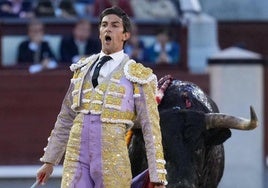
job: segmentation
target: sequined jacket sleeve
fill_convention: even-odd
[[[45,152],[43,156],[40,160],[40,161],[44,162],[48,162],[53,164],[56,165],[60,162],[64,154],[68,140],[70,130],[73,124],[73,120],[75,116],[75,112],[71,109],[71,93],[73,89],[73,85],[71,83],[69,87],[69,88],[63,100],[60,112],[57,117],[57,119],[54,128],[51,132],[51,134],[49,138],[48,139],[48,143],[46,147],[47,148],[44,148]]]
[[[167,184],[166,177],[165,162],[163,153],[162,140],[160,128],[159,124],[160,120],[157,105],[156,97],[157,79],[155,75],[151,71],[151,69],[146,68],[141,65],[137,64],[130,64],[128,69],[131,74],[127,76],[134,82],[134,93],[136,113],[137,117],[136,121],[141,126],[145,143],[146,152],[147,156],[150,178],[151,182]]]

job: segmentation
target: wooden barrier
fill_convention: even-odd
[[[71,75],[67,72],[57,71],[42,73],[34,75],[30,75],[27,70],[1,70],[0,75],[0,99],[0,131],[1,135],[0,140],[0,150],[2,151],[0,157],[0,165],[15,164],[34,164],[38,162],[38,160],[42,153],[42,149],[46,144],[50,130],[53,126],[58,111],[59,111],[61,102],[68,86],[68,81]]]
[[[268,57],[268,22],[266,21],[219,21],[218,26],[218,34],[219,44],[222,49],[227,48],[231,46],[238,46],[260,54],[264,56],[264,57]]]

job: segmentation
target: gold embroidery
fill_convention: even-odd
[[[84,81],[83,86],[83,90],[89,89],[91,87],[91,83],[88,81]]]
[[[125,140],[126,128],[125,124],[116,124],[102,123],[102,135],[103,133],[102,142],[102,161],[104,173],[103,172],[104,186],[105,187],[115,188],[120,187],[130,187],[131,181],[131,171],[130,162],[128,156],[128,152]]]
[[[123,99],[119,98],[109,95],[110,96],[107,96],[105,101],[107,105],[108,104],[111,104],[117,106],[121,106],[122,100]]]
[[[152,73],[152,69],[144,67],[143,65],[139,63],[135,63],[134,61],[130,61],[128,62],[127,62],[124,68],[124,72],[126,76],[126,78],[135,83],[144,84],[148,83],[157,77]]]
[[[78,75],[80,71],[78,70],[76,70],[73,75],[73,79],[74,79],[78,78]]]
[[[102,101],[103,97],[103,95],[96,92],[94,93],[93,93],[92,97],[92,101],[96,101],[97,100],[98,101]],[[103,102],[101,102],[101,103],[102,103]]]
[[[109,87],[109,90],[113,92],[116,91],[116,84],[112,83],[111,83]]]
[[[82,105],[81,103],[80,105],[81,99],[90,99],[91,94],[90,90],[92,87],[92,86],[91,82],[87,81],[86,81],[83,79],[87,73],[88,72],[84,70],[87,70],[93,63],[95,58],[97,58],[97,56],[95,55],[93,55],[87,58],[81,58],[78,63],[74,64],[71,65],[71,70],[74,71],[73,78],[72,78],[74,86],[74,91],[76,90],[79,92],[74,92],[73,95],[73,104],[71,107],[74,111],[78,112],[82,110],[82,111],[87,112],[88,106],[88,104],[84,104],[86,100],[82,101]],[[89,92],[84,92],[83,94],[83,91],[87,91]]]
[[[100,104],[95,103],[91,103],[89,107],[91,113],[94,114],[100,114],[102,109],[102,105]]]
[[[129,111],[123,112],[106,108],[102,110],[101,118],[103,122],[116,123],[124,123],[128,124],[133,125],[134,116],[135,116],[134,112]]]
[[[124,97],[125,95],[125,90],[126,90],[124,86],[119,85],[112,83],[111,83],[108,88],[107,94],[110,95],[112,95],[116,97]]]
[[[82,78],[83,74],[80,70],[76,70],[78,71],[75,71],[74,76],[77,81],[73,83],[74,85],[74,90],[72,91],[77,91],[79,92],[74,92],[73,95],[73,106],[72,104],[71,108],[76,111],[78,110],[77,108],[80,104],[80,98],[79,100],[80,96],[81,92],[80,93],[81,83],[81,79],[78,78]]]
[[[86,68],[87,67],[91,66],[94,63],[98,56],[99,55],[95,54],[91,56],[86,58],[82,58],[76,63],[75,63],[70,66],[70,70],[76,72],[74,71],[80,70],[84,71]]]
[[[138,63],[132,63],[131,65],[130,63],[129,70],[130,74],[134,76],[135,77],[142,79],[148,79],[149,75],[150,77],[152,73],[152,70],[149,68],[145,68],[142,64]]]
[[[155,97],[154,91],[156,87],[156,80],[154,80],[149,84],[147,84],[143,85],[143,88],[145,95],[146,100],[145,101],[148,108],[148,110],[150,125],[152,125],[152,132],[154,139],[156,153],[154,158],[164,160],[162,144],[162,139],[160,134],[159,136],[160,131],[159,122],[159,117],[157,107],[157,103]],[[157,179],[164,182],[166,181],[165,176],[163,173],[157,172]],[[156,163],[156,167],[161,171],[165,171],[165,167],[164,163]]]
[[[108,84],[106,83],[102,83],[96,88],[98,92],[99,89],[101,95],[102,94],[106,91],[106,90],[108,86]]]
[[[134,83],[134,97],[140,97],[140,91],[137,83]]]
[[[73,179],[75,174],[75,170],[77,169],[77,162],[79,159],[80,144],[81,140],[80,141],[82,129],[82,124],[83,116],[81,112],[75,119],[74,122],[72,129],[71,128],[69,140],[67,146],[64,163],[63,173],[62,182],[62,188],[69,188],[71,183]]]
[[[121,73],[123,72],[116,72],[115,75],[114,73],[112,77],[117,80],[120,80],[123,74]]]
[[[82,93],[84,94],[83,99],[90,99],[90,98],[92,94],[92,92],[91,83],[87,81],[87,83],[86,81],[84,85],[83,86],[83,91],[87,91],[85,92]]]
[[[111,81],[116,83],[120,83],[120,80],[123,74],[121,73],[123,72],[118,72],[114,73],[111,79]]]

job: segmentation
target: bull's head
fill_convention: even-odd
[[[172,78],[168,75],[160,79],[158,87],[159,89],[157,94],[161,97],[157,97],[159,104],[160,102],[159,109],[171,109],[169,108],[187,109],[197,111],[201,111],[207,113],[205,118],[206,124],[207,129],[216,128],[228,128],[242,130],[251,130],[256,128],[258,124],[258,120],[255,112],[253,107],[250,105],[250,115],[251,119],[250,120],[243,118],[232,116],[225,114],[219,113],[217,106],[211,98],[204,93],[199,87],[194,84],[190,82],[175,80],[171,82]],[[167,89],[168,88],[165,99],[163,99],[164,93]],[[162,99],[164,100],[162,103]]]

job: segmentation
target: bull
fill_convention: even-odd
[[[230,129],[249,130],[254,129],[258,123],[257,117],[252,107],[250,107],[251,119],[249,120],[220,113],[218,108],[214,101],[207,95],[195,84],[187,81],[173,80],[170,76],[166,76],[159,80],[158,88],[159,88],[159,104],[158,108],[160,116],[160,125],[162,136],[162,141],[167,172],[167,179],[168,183],[167,188],[216,188],[221,180],[224,170],[224,149],[223,144],[227,139],[231,137],[231,133]],[[147,162],[142,134],[140,129],[132,129],[133,136],[131,138],[129,146],[129,153],[132,169],[132,173],[134,177],[147,169]]]

